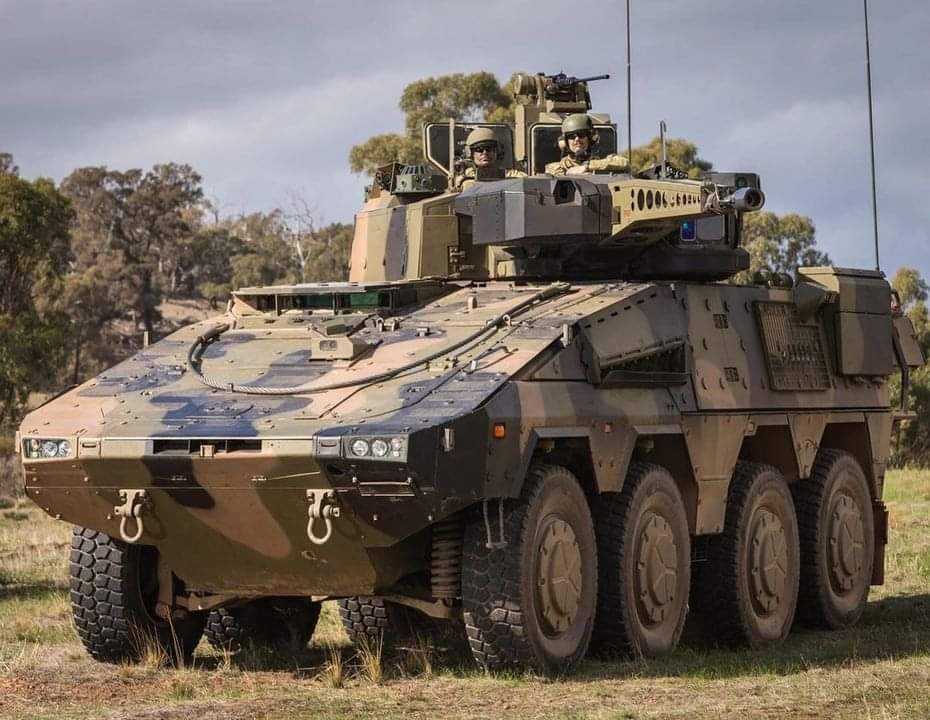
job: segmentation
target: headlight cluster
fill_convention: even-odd
[[[71,453],[71,442],[66,439],[42,439],[30,438],[23,441],[23,451],[26,458],[31,459],[46,459],[63,458],[68,457]]]
[[[353,458],[363,458],[402,461],[406,459],[407,453],[407,438],[400,436],[393,437],[357,438],[348,440],[348,457]]]

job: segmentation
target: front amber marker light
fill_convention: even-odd
[[[496,439],[501,439],[505,438],[506,434],[506,427],[504,423],[495,423],[493,427],[493,437]]]

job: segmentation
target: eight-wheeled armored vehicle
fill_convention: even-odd
[[[714,172],[691,180],[664,166],[636,175],[543,176],[563,115],[590,109],[586,82],[519,75],[515,128],[497,125],[510,167],[527,170],[529,177],[481,176],[462,192],[449,186],[464,128],[451,123],[425,127],[426,166],[383,168],[357,218],[350,282],[239,289],[223,315],[182,329],[28,415],[19,432],[27,495],[47,512],[72,524],[71,592],[76,630],[94,658],[114,662],[138,656],[141,635],[188,655],[204,633],[219,648],[310,637],[323,599],[337,599],[350,637],[382,634],[389,640],[446,626],[463,632],[477,661],[492,669],[528,665],[549,673],[569,670],[590,650],[655,657],[676,647],[689,606],[709,616],[717,640],[762,648],[783,641],[796,616],[828,629],[848,626],[860,619],[871,584],[882,582],[887,523],[882,488],[894,415],[887,378],[923,362],[908,320],[894,311],[889,283],[876,271],[820,267],[747,285],[727,281],[749,265],[740,241],[742,218],[764,204],[758,175]],[[614,150],[616,131],[607,116],[595,116],[605,148]]]

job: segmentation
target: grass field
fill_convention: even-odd
[[[891,517],[886,586],[874,588],[863,622],[851,631],[827,633],[796,630],[784,646],[775,652],[723,651],[704,647],[688,637],[673,657],[657,662],[586,662],[574,677],[553,681],[528,675],[487,676],[463,660],[447,660],[421,648],[379,661],[358,656],[348,645],[333,607],[327,604],[312,645],[298,657],[249,657],[237,663],[200,645],[192,668],[170,669],[153,660],[138,665],[110,666],[95,663],[84,653],[71,627],[67,590],[67,562],[70,528],[54,521],[21,500],[0,505],[0,718],[246,719],[325,718],[563,718],[930,718],[930,472],[890,472],[885,490]]]

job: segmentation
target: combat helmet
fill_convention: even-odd
[[[500,143],[495,133],[492,129],[485,127],[480,127],[471,131],[467,137],[465,143],[467,154],[470,156],[473,150],[473,147],[479,144],[494,142],[498,153],[500,152]]]
[[[558,144],[563,153],[568,153],[567,133],[587,132],[590,137],[589,153],[596,146],[599,140],[599,136],[594,127],[593,119],[585,113],[573,113],[565,117],[561,126],[561,133]]]

